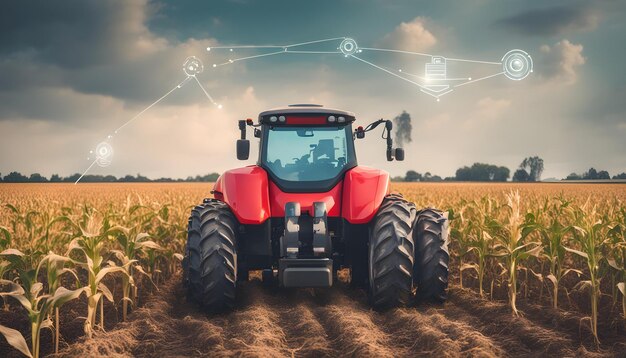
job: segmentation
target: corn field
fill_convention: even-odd
[[[240,309],[231,314],[233,332],[186,353],[193,354],[223,351],[225,355],[318,356],[351,355],[368,356],[410,356],[421,353],[415,349],[433,344],[429,353],[437,353],[438,334],[454,337],[456,330],[473,332],[467,344],[451,345],[452,356],[475,355],[515,355],[499,344],[497,336],[509,328],[541,321],[541,312],[573,327],[554,327],[547,323],[536,323],[541,331],[522,332],[509,340],[518,340],[520,353],[570,355],[579,347],[585,352],[613,355],[626,347],[626,187],[618,184],[512,184],[400,183],[391,185],[419,207],[431,206],[447,211],[450,220],[451,274],[451,302],[440,308],[408,307],[384,313],[373,312],[364,306],[361,296],[344,286],[331,289],[328,299],[307,296],[309,289],[295,295],[305,295],[300,301],[285,303],[280,293],[271,294],[256,288],[254,280],[242,288],[249,296]],[[116,354],[130,343],[126,342],[113,351],[101,351],[102,344],[111,345],[117,327],[134,327],[152,316],[149,310],[172,305],[181,295],[179,269],[186,238],[187,219],[191,208],[209,194],[211,184],[85,184],[76,186],[60,184],[0,184],[0,334],[0,355],[17,354],[34,357],[57,353],[69,355]],[[468,304],[493,308],[493,329],[465,311]],[[225,324],[222,317],[205,317],[190,307],[182,309],[205,324]],[[544,341],[545,331],[558,333],[566,328],[568,342]],[[298,325],[286,320],[276,310],[311,319]],[[129,351],[127,355],[169,354],[166,348],[156,351]],[[440,333],[425,332],[419,320],[440,328]],[[194,343],[179,341],[178,355]],[[311,331],[319,332],[323,339],[311,342]],[[258,337],[265,324],[269,327],[263,337]],[[170,323],[184,326],[190,322],[182,320]],[[533,345],[520,341],[527,334]],[[244,349],[230,342],[243,342]],[[198,334],[207,334],[205,327]]]

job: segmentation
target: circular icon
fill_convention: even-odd
[[[97,145],[95,152],[96,158],[96,163],[101,167],[105,167],[110,165],[113,154],[113,148],[108,142],[102,142]]]
[[[533,70],[533,64],[531,56],[523,50],[516,49],[510,51],[506,53],[502,59],[503,70],[506,77],[513,80],[521,80],[527,77]]]
[[[356,41],[351,38],[345,38],[340,44],[339,48],[342,53],[347,56],[352,55],[358,52],[358,47]]]
[[[203,65],[201,61],[197,58],[194,56],[192,56],[187,58],[183,64],[183,70],[187,76],[194,76],[203,72]]]

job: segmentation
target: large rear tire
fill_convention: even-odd
[[[448,218],[440,211],[429,207],[418,212],[413,231],[416,250],[415,257],[414,276],[417,287],[417,297],[421,300],[442,303],[447,300],[449,255],[448,246]]]
[[[369,294],[371,304],[378,309],[393,307],[409,303],[412,296],[413,280],[412,276],[414,257],[414,246],[412,232],[412,228],[416,215],[416,210],[414,204],[404,200],[402,196],[397,194],[392,194],[385,197],[381,206],[373,221],[369,242]]]
[[[193,209],[189,220],[186,256],[183,261],[184,269],[184,276],[188,289],[188,297],[202,305],[205,309],[211,312],[218,312],[230,309],[234,307],[237,276],[237,243],[236,236],[238,223],[228,206],[222,202],[212,199],[205,199],[203,204],[197,206]]]

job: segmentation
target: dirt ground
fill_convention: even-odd
[[[365,291],[348,287],[344,279],[334,287],[326,290],[266,288],[256,276],[239,288],[237,309],[233,312],[216,316],[207,315],[196,306],[187,302],[179,277],[175,276],[168,282],[139,309],[132,314],[130,320],[105,333],[101,332],[92,340],[80,340],[63,351],[62,357],[93,356],[135,356],[139,357],[172,356],[217,356],[310,357],[333,356],[384,357],[432,356],[445,357],[505,357],[574,356],[613,357],[626,356],[626,336],[612,332],[611,327],[601,327],[602,349],[596,349],[591,341],[587,323],[582,315],[521,303],[522,318],[513,319],[505,302],[493,302],[481,299],[472,291],[452,287],[449,302],[440,307],[422,304],[378,313],[369,308]]]

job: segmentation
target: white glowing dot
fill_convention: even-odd
[[[233,49],[231,47],[230,52],[233,52]]]
[[[207,47],[207,51],[211,51],[211,47]]]
[[[440,100],[441,99],[437,98],[437,102],[440,102]]]
[[[217,68],[217,64],[213,64],[214,69],[216,66]]]
[[[469,79],[468,77],[468,80],[472,80],[471,76]]]
[[[228,62],[233,63],[233,60],[231,59],[228,60],[230,61]]]
[[[218,107],[218,109],[222,109],[222,105],[220,104],[216,107]]]
[[[93,150],[92,150],[88,153],[93,154]]]

